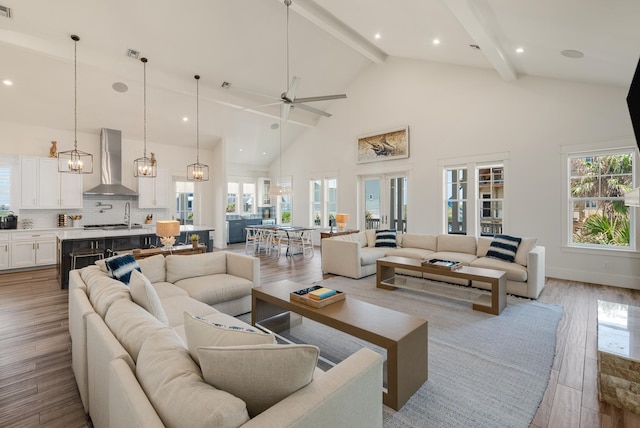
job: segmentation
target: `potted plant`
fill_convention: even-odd
[[[199,240],[199,235],[197,234],[193,234],[189,236],[192,243],[193,248],[197,248],[199,244],[198,242]]]

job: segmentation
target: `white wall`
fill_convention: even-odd
[[[504,153],[509,155],[505,228],[504,233],[538,238],[539,244],[546,247],[546,276],[636,288],[640,288],[640,261],[637,254],[576,253],[563,248],[562,229],[565,214],[562,210],[562,146],[617,147],[621,144],[635,145],[625,100],[627,88],[597,85],[523,76],[515,82],[504,82],[495,71],[392,58],[384,64],[371,66],[347,91],[348,99],[334,102],[328,110],[335,116],[320,121],[317,128],[306,134],[283,154],[283,174],[294,176],[293,223],[307,224],[309,217],[308,178],[314,175],[337,171],[339,175],[339,211],[355,214],[357,210],[357,175],[377,172],[410,171],[408,226],[409,232],[434,234],[443,232],[440,195],[441,177],[439,164],[447,159]],[[359,136],[406,125],[410,126],[410,155],[409,159],[356,165],[356,140]]]

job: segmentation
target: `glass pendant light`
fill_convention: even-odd
[[[196,149],[196,162],[187,166],[187,181],[209,181],[209,169],[208,165],[202,164],[199,161],[199,82],[200,76],[195,74],[196,84]]]
[[[88,174],[93,174],[93,156],[89,153],[84,152],[77,149],[77,42],[81,39],[76,35],[71,35],[71,38],[74,42],[74,150],[64,151],[58,153],[58,171],[61,173]]]
[[[153,153],[151,153],[151,158],[147,158],[146,137],[146,68],[147,58],[142,57],[141,60],[144,69],[143,84],[143,94],[144,116],[143,120],[144,122],[144,135],[143,133],[144,148],[143,157],[139,158],[134,161],[134,177],[151,178],[155,178],[157,175],[157,162]]]

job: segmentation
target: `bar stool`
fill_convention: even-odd
[[[71,268],[72,270],[76,269],[77,263],[77,259],[82,258],[91,258],[95,257],[97,260],[104,259],[104,252],[99,249],[83,249],[81,250],[73,251],[69,254],[72,258]]]

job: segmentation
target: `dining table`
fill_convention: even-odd
[[[253,229],[261,231],[278,232],[284,232],[286,236],[287,240],[287,245],[286,256],[289,257],[294,255],[293,250],[291,245],[296,234],[300,234],[301,235],[307,232],[314,230],[314,228],[303,226],[296,226],[272,224],[264,224],[262,225],[256,225],[248,226],[247,229]]]

